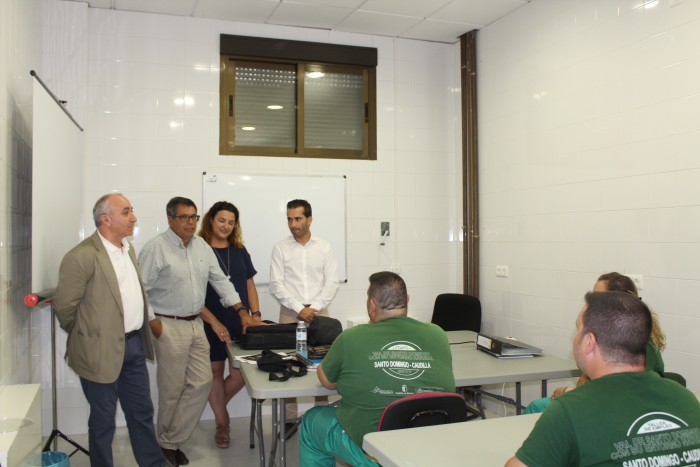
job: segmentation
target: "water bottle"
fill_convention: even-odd
[[[298,320],[298,325],[296,329],[296,354],[305,358],[308,358],[307,337],[307,329],[304,320]]]

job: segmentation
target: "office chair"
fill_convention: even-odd
[[[476,297],[464,294],[450,293],[437,295],[435,302],[431,322],[439,326],[446,331],[467,330],[476,332],[480,332],[481,326],[481,316],[482,312],[481,307],[480,300]],[[464,397],[468,391],[472,396],[476,407],[467,406],[470,413],[469,419],[473,419],[479,417],[484,419],[485,417],[480,390],[480,386],[464,387],[458,388]]]
[[[460,394],[441,392],[427,392],[405,396],[390,403],[384,410],[380,418],[377,431],[382,431],[461,422],[467,421],[468,411],[464,398]]]
[[[431,322],[438,325],[446,331],[463,330],[467,330],[479,332],[481,327],[481,305],[479,299],[470,295],[453,293],[445,293],[437,296],[435,302]]]

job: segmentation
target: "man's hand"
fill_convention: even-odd
[[[247,311],[239,314],[241,319],[242,327],[242,332],[245,334],[248,327],[254,327],[264,325],[268,324],[263,322],[260,316],[254,316],[248,315]]]
[[[158,319],[157,318],[150,321],[149,322],[149,326],[153,335],[157,339],[161,336],[163,327],[162,322]]]
[[[305,307],[298,313],[298,317],[299,319],[305,321],[309,325],[318,314],[318,310],[315,309],[310,307]]]
[[[223,324],[217,320],[210,324],[212,329],[220,341],[227,343],[227,344],[231,342],[231,338],[227,328]]]

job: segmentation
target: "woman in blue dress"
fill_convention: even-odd
[[[205,322],[205,331],[210,344],[210,357],[213,376],[213,386],[208,400],[215,416],[216,426],[215,440],[217,447],[226,448],[230,445],[230,419],[227,409],[227,404],[244,385],[241,372],[229,362],[229,375],[224,379],[225,363],[227,358],[226,343],[238,338],[243,331],[240,317],[230,309],[222,306],[218,295],[212,287],[208,284],[204,310],[200,315]],[[199,234],[212,247],[222,269],[234,286],[241,299],[242,304],[250,310],[252,316],[259,322],[261,317],[258,294],[253,279],[256,273],[249,254],[243,244],[239,213],[238,209],[230,203],[223,200],[214,204],[204,216]]]

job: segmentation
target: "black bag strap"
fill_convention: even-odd
[[[286,361],[287,367],[282,371],[281,375],[278,375],[277,372],[270,372],[268,377],[269,381],[277,381],[282,382],[286,381],[291,377],[298,377],[305,376],[308,371],[306,365],[301,362],[297,360]],[[295,366],[298,367],[298,371],[294,369]]]

